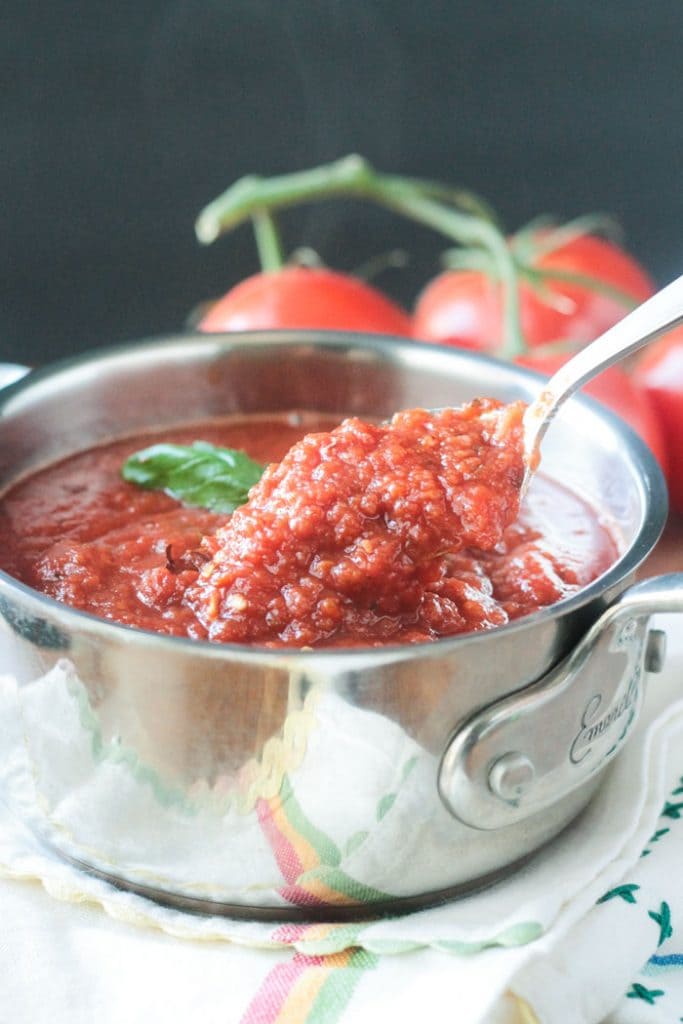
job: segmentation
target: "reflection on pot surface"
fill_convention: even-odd
[[[14,799],[37,800],[52,830],[63,838],[67,851],[116,874],[125,866],[128,877],[157,888],[180,887],[186,894],[244,904],[254,901],[276,906],[317,907],[335,904],[383,902],[418,891],[423,881],[413,842],[405,841],[417,821],[421,856],[429,855],[436,886],[447,887],[451,878],[450,817],[442,806],[432,801],[436,760],[394,723],[370,710],[361,712],[319,684],[311,683],[305,698],[294,694],[280,730],[263,744],[260,753],[231,772],[227,758],[222,771],[209,779],[201,773],[191,782],[153,766],[117,734],[103,735],[103,716],[96,713],[71,663],[63,659],[41,679],[17,691],[7,684],[2,693],[3,710],[18,701],[21,727],[14,730],[14,748],[7,751],[13,764]],[[386,859],[391,858],[396,875],[387,893]],[[337,778],[336,788],[321,790],[320,779]],[[424,803],[433,803],[431,815],[424,817]]]

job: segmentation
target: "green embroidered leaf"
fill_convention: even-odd
[[[344,851],[347,856],[351,854],[363,844],[370,834],[367,830],[362,830],[355,833],[347,840]]]
[[[673,933],[673,929],[671,925],[671,919],[670,908],[667,902],[661,902],[659,914],[649,910],[648,915],[653,921],[659,925],[660,931],[658,942],[658,947],[662,945],[666,939],[670,938]]]
[[[596,903],[601,904],[615,898],[621,898],[626,902],[632,904],[636,903],[635,893],[641,887],[637,884],[629,883],[617,887],[604,894]]]
[[[654,1005],[656,999],[664,995],[664,990],[651,990],[639,983],[633,982],[631,991],[627,992],[627,998],[640,999],[651,1005]]]
[[[652,844],[657,843],[662,837],[670,832],[670,827],[663,827],[665,828],[658,829],[650,838],[648,842]],[[651,850],[649,848],[645,848],[642,853],[640,857],[645,857],[651,853]]]
[[[405,782],[416,765],[418,760],[417,755],[412,757],[405,763],[401,772],[401,783]]]
[[[667,802],[662,812],[662,816],[668,817],[674,820],[677,820],[681,818],[683,811],[683,802],[675,803]]]
[[[264,467],[250,459],[244,452],[215,446],[205,441],[196,441],[191,445],[157,444],[133,454],[124,464],[121,471],[124,479],[145,488],[161,490],[190,506],[201,507],[217,512],[231,513],[247,500],[249,490],[261,477]]]
[[[395,802],[397,795],[396,793],[390,793],[382,797],[378,804],[376,812],[376,817],[378,822],[382,820],[383,818],[389,811]]]

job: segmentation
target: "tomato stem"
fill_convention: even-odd
[[[253,176],[243,177],[201,211],[194,227],[200,243],[208,244],[258,212],[291,206],[299,203],[345,196],[372,201],[406,217],[431,228],[462,245],[479,247],[491,253],[495,261],[502,285],[504,302],[504,339],[500,354],[509,360],[526,350],[520,327],[517,268],[508,244],[489,206],[470,192],[427,180],[378,173],[368,162],[358,155],[351,155],[332,163],[311,169],[268,178]]]
[[[541,295],[546,282],[555,282],[567,284],[604,295],[622,306],[628,311],[635,309],[639,303],[632,295],[600,279],[584,274],[558,268],[525,266],[522,271],[524,277]]]
[[[535,218],[516,232],[511,241],[511,246],[517,258],[524,264],[531,264],[543,256],[569,244],[576,239],[587,235],[602,234],[607,238],[619,242],[622,233],[620,226],[614,217],[604,212],[596,212],[577,217],[559,226],[554,219],[547,216],[542,216]]]
[[[260,208],[250,213],[258,252],[262,270],[266,272],[273,272],[282,268],[285,261],[279,233],[274,219],[270,211],[264,208]]]
[[[387,269],[404,268],[410,264],[410,258],[409,253],[402,249],[396,248],[376,255],[353,269],[353,276],[367,282],[371,281]]]
[[[375,200],[377,191],[385,183],[400,185],[412,193],[434,199],[449,205],[454,205],[485,220],[496,222],[495,214],[487,203],[469,191],[426,180],[396,176],[379,175],[369,163],[360,156],[354,154],[328,164],[312,169],[266,178],[253,175],[242,177],[203,209],[198,216],[195,226],[197,238],[202,244],[209,244],[250,217],[255,209],[264,207],[270,210],[321,199],[349,196]]]
[[[521,333],[517,268],[505,238],[497,226],[488,221],[444,207],[441,203],[419,196],[412,195],[400,189],[385,189],[376,199],[394,210],[438,231],[465,246],[478,246],[491,253],[496,265],[503,291],[503,343],[498,354],[505,359],[512,359],[527,350]]]

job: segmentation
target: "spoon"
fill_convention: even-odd
[[[525,470],[521,488],[521,498],[525,495],[532,477],[540,461],[540,444],[552,420],[563,403],[579,388],[608,367],[634,353],[650,342],[683,322],[683,275],[652,296],[575,355],[552,376],[539,395],[527,408],[523,421]]]

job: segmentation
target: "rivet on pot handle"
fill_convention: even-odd
[[[563,662],[534,684],[478,712],[451,737],[442,759],[438,781],[440,796],[453,815],[467,825],[483,830],[494,830],[523,820],[561,799],[601,770],[618,752],[632,730],[642,703],[643,678],[646,671],[659,671],[663,665],[665,634],[648,628],[649,616],[661,612],[683,611],[683,572],[646,580],[632,586],[610,605]]]

